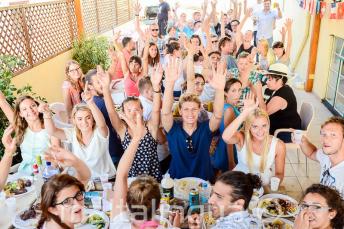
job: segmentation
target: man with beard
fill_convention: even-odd
[[[110,155],[114,164],[115,164],[116,168],[123,153],[123,149],[119,138],[116,132],[112,126],[107,110],[105,104],[102,91],[102,84],[100,83],[99,76],[97,73],[97,69],[92,69],[87,72],[87,73],[84,78],[86,84],[87,81],[90,92],[94,95],[93,99],[96,105],[102,113],[105,119],[107,125],[109,129],[109,149]]]
[[[320,183],[327,186],[332,187],[336,189],[341,193],[342,197],[344,196],[344,118],[334,116],[329,119],[321,126],[320,135],[321,148],[318,148],[311,143],[305,136],[302,136],[300,146],[302,151],[307,157],[311,159],[319,162],[321,167],[320,179]]]
[[[218,178],[212,190],[212,194],[208,202],[211,208],[212,217],[216,219],[216,224],[211,228],[218,229],[241,229],[262,228],[261,221],[248,213],[247,209],[253,193],[253,189],[261,187],[261,179],[256,175],[248,174],[238,171],[227,171]],[[189,228],[194,229],[202,228],[200,226],[202,220],[198,214],[192,214],[188,219]]]

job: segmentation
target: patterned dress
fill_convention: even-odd
[[[146,126],[146,132],[145,136],[141,139],[132,165],[129,172],[129,177],[136,177],[140,175],[145,174],[154,177],[159,183],[162,178],[162,174],[160,168],[157,151],[157,141],[153,137]],[[124,139],[122,142],[123,149],[126,150],[131,142],[131,137],[128,132],[128,129],[126,129]]]

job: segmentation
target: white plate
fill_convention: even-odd
[[[40,218],[40,213],[36,214],[36,218],[32,219],[26,220],[25,221],[20,218],[20,215],[25,211],[29,209],[24,209],[26,210],[21,211],[17,214],[16,215],[12,221],[13,226],[18,229],[33,229],[37,228],[37,225]]]
[[[96,214],[100,216],[104,219],[105,223],[105,229],[109,228],[109,224],[110,222],[109,218],[104,212],[92,209],[86,209],[85,207],[84,212],[84,214],[87,218],[92,215],[94,215]],[[83,225],[78,225],[74,228],[83,229],[96,229],[96,227],[95,225],[87,224],[81,224]]]
[[[29,194],[34,191],[35,191],[35,189],[33,181],[33,177],[31,176],[23,176],[19,177],[12,177],[8,178],[7,182],[5,183],[9,182],[13,182],[19,179],[29,180],[31,181],[31,185],[30,187],[26,187],[24,188],[28,191],[27,192],[20,194],[14,195],[11,197],[15,197],[17,198],[25,196],[28,194]]]
[[[259,201],[258,206],[259,207],[261,207],[261,204],[263,200],[269,199],[273,199],[277,198],[286,200],[290,201],[296,205],[297,207],[298,203],[296,200],[289,196],[281,194],[269,194],[262,196]],[[296,215],[298,211],[296,210],[293,214],[285,215],[275,215],[268,213],[270,212],[264,211],[264,216],[269,217],[292,217]],[[264,207],[263,209],[265,209]]]
[[[265,223],[275,222],[273,221],[278,220],[279,220],[290,226],[289,228],[292,229],[294,225],[292,221],[286,219],[280,218],[267,218],[269,219],[265,219],[262,221],[263,225],[263,229],[268,229],[265,227]],[[287,227],[286,229],[288,229]]]
[[[198,185],[201,183],[206,183],[208,184],[208,188],[211,188],[211,184],[209,182],[199,178],[191,177],[184,177],[186,178],[176,179],[175,178],[174,187],[174,193],[175,197],[185,200],[188,200],[189,198],[189,193],[191,189],[194,189],[199,190],[200,186]]]

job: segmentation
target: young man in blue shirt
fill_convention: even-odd
[[[167,134],[167,138],[170,151],[172,158],[169,171],[172,178],[195,177],[201,178],[207,180],[213,181],[214,177],[214,173],[210,158],[209,151],[210,146],[214,132],[219,128],[222,116],[224,101],[224,90],[226,71],[225,63],[218,63],[217,69],[213,68],[213,73],[209,83],[216,91],[213,110],[213,114],[209,120],[202,122],[198,122],[198,116],[201,104],[197,96],[189,93],[182,95],[179,101],[179,111],[182,118],[181,122],[175,121],[172,114],[173,96],[173,90],[174,84],[179,75],[178,69],[178,64],[176,59],[171,58],[166,70],[165,89],[162,110],[162,125]]]

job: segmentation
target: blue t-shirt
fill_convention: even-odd
[[[168,3],[167,2],[163,2],[159,4],[158,19],[159,20],[168,20],[168,12],[170,9],[170,7]]]
[[[109,129],[109,150],[112,161],[117,165],[120,159],[123,154],[123,150],[121,142],[117,133],[113,127],[110,120],[105,104],[103,97],[98,96],[94,96],[93,100],[98,108],[102,113],[105,119],[107,125]]]
[[[166,134],[167,138],[170,152],[172,159],[170,165],[169,172],[172,178],[197,177],[202,179],[211,181],[214,177],[214,173],[210,158],[209,151],[210,145],[212,138],[213,134],[209,127],[209,120],[203,122],[199,122],[196,130],[189,136],[185,131],[182,126],[182,122],[174,121],[171,130]],[[187,137],[191,137],[191,143],[189,142]],[[190,143],[192,146],[190,151]]]

